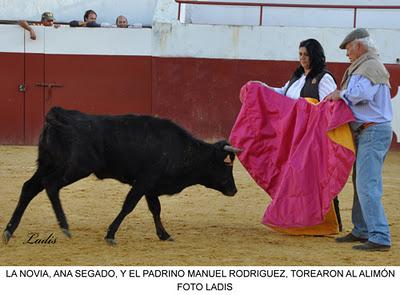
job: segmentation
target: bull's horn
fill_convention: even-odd
[[[242,152],[243,150],[239,148],[234,147],[229,145],[225,145],[224,148],[225,151],[236,153]]]

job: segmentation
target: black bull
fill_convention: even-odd
[[[50,110],[46,117],[45,124],[40,137],[38,151],[37,170],[31,178],[24,183],[18,204],[3,234],[3,239],[7,243],[16,229],[28,204],[40,192],[45,189],[53,208],[60,227],[65,234],[70,237],[69,227],[59,197],[60,189],[94,173],[99,179],[112,178],[132,186],[119,213],[108,229],[105,239],[111,245],[115,245],[115,234],[124,218],[133,210],[140,199],[145,196],[149,209],[153,215],[157,236],[162,240],[173,240],[162,225],[160,217],[161,208],[158,196],[166,194],[170,195],[175,194],[192,185],[199,184],[219,191],[228,196],[233,196],[237,191],[232,173],[232,167],[235,155],[239,150],[232,147],[225,140],[210,144],[192,137],[189,133],[171,121],[149,116],[126,115],[116,116],[106,116],[90,115],[57,107]]]

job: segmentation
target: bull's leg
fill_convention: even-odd
[[[44,179],[44,185],[46,189],[47,194],[51,203],[57,219],[59,225],[63,233],[69,238],[73,237],[72,236],[69,230],[69,226],[63,209],[61,204],[60,197],[59,193],[62,188],[66,186],[90,175],[89,170],[86,170],[69,168],[65,171],[62,169],[54,171],[53,173]]]
[[[122,209],[115,219],[111,224],[109,227],[105,238],[108,244],[113,246],[116,245],[115,238],[115,234],[123,220],[130,212],[132,212],[135,207],[143,195],[143,192],[136,191],[132,188],[129,192],[124,202]]]
[[[29,180],[25,182],[22,188],[19,201],[15,210],[3,234],[3,239],[5,243],[7,243],[18,226],[25,210],[33,198],[44,189],[42,182],[43,170],[39,167],[33,176]]]
[[[57,219],[59,225],[62,231],[68,238],[72,237],[70,232],[69,231],[69,226],[67,222],[65,214],[62,207],[59,195],[60,188],[57,186],[46,187],[46,191]]]
[[[166,240],[173,241],[173,239],[167,232],[164,228],[162,224],[160,216],[161,208],[161,207],[158,196],[150,196],[146,195],[146,199],[148,206],[148,207],[151,212],[152,213],[156,229],[157,237],[158,235],[159,239],[164,241]]]

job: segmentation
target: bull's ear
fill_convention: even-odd
[[[230,145],[225,139],[214,144],[215,148],[215,152],[216,160],[219,163],[224,164],[227,166],[232,166],[235,158],[235,155],[233,151],[228,148],[229,149],[225,148]]]
[[[232,157],[228,154],[225,158],[224,161],[225,165],[229,166],[233,166],[233,162],[234,160],[230,158]]]

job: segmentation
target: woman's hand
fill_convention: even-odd
[[[258,83],[266,87],[271,89],[272,87],[261,81],[255,80],[250,81],[253,82]]]

